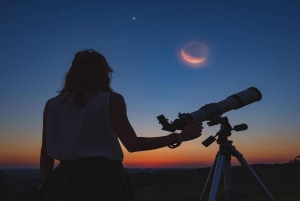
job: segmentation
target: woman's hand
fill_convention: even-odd
[[[180,134],[182,138],[182,141],[187,141],[192,140],[201,136],[201,134],[203,127],[201,122],[199,123],[194,120],[185,125],[181,133]]]

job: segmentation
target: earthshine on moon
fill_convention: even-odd
[[[194,64],[198,64],[204,61],[205,61],[209,54],[209,52],[208,47],[204,44],[200,42],[196,41],[192,41],[194,42],[190,42],[185,45],[184,46],[181,51],[181,54],[184,59],[185,60],[190,63]]]

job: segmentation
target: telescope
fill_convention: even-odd
[[[274,197],[271,194],[244,158],[242,154],[233,145],[233,141],[228,140],[232,130],[237,131],[245,130],[249,127],[245,124],[237,125],[233,127],[230,124],[227,117],[221,117],[222,114],[234,109],[238,109],[245,106],[262,99],[262,94],[256,87],[250,87],[250,88],[230,96],[220,102],[207,104],[202,107],[198,110],[191,113],[179,113],[179,118],[170,123],[168,121],[163,115],[158,116],[159,123],[163,126],[162,130],[174,132],[176,130],[182,130],[187,123],[194,120],[198,122],[209,120],[208,125],[211,126],[221,124],[220,129],[215,136],[211,136],[201,143],[207,147],[215,141],[216,136],[218,136],[217,142],[219,145],[219,150],[216,156],[212,167],[209,173],[208,177],[201,195],[200,201],[204,200],[208,188],[208,184],[212,181],[211,192],[210,190],[209,201],[217,201],[217,194],[222,174],[224,178],[224,193],[226,201],[233,201],[233,194],[232,192],[233,188],[232,181],[231,158],[232,156],[236,157],[242,166],[250,173],[265,196],[270,201],[275,201]]]
[[[189,122],[194,120],[198,122],[202,122],[208,120],[212,120],[216,116],[220,115],[234,109],[238,109],[245,106],[258,101],[262,99],[262,94],[256,87],[251,87],[247,89],[238,93],[234,94],[219,102],[207,104],[203,106],[198,110],[191,113],[178,113],[179,118],[174,120],[173,122],[169,123],[165,116],[163,115],[158,116],[159,123],[163,126],[162,130],[173,132],[176,130],[182,130],[185,125]],[[207,124],[210,126],[215,125],[212,121]]]

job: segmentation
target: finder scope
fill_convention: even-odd
[[[182,130],[185,125],[190,121],[194,120],[198,122],[202,122],[208,120],[210,120],[217,115],[221,115],[233,109],[238,109],[254,102],[260,101],[262,98],[262,94],[256,87],[251,87],[247,89],[238,93],[232,95],[221,101],[217,103],[213,103],[207,104],[203,106],[198,110],[191,113],[179,113],[178,116],[179,118],[170,123],[168,121],[163,115],[158,116],[159,123],[163,126],[162,130],[173,132],[176,130]]]

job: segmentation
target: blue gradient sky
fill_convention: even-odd
[[[62,88],[64,75],[69,69],[75,53],[91,47],[104,55],[115,72],[113,75],[112,88],[123,95],[127,104],[128,116],[138,136],[151,137],[170,134],[162,130],[155,116],[163,114],[171,120],[177,118],[177,112],[193,112],[208,103],[218,102],[233,94],[253,86],[258,88],[263,96],[262,100],[237,110],[226,113],[232,125],[247,123],[250,128],[246,131],[233,134],[231,138],[238,149],[250,163],[264,162],[266,163],[287,162],[300,154],[300,138],[298,129],[300,105],[299,80],[300,24],[300,4],[296,1],[226,1],[168,1],[79,1],[6,1],[1,2],[0,11],[0,33],[1,39],[0,58],[1,62],[0,75],[0,167],[37,167],[41,143],[43,110],[47,100],[57,95],[56,91]],[[219,146],[215,144],[206,149],[201,143],[204,139],[218,131],[219,127],[209,127],[204,123],[203,136],[196,140],[184,143],[174,151],[167,148],[152,151],[129,154],[125,149],[124,165],[128,167],[193,167],[204,166],[211,163]],[[202,67],[193,68],[182,62],[178,53],[183,46],[189,41],[201,41],[209,47],[210,54]]]

